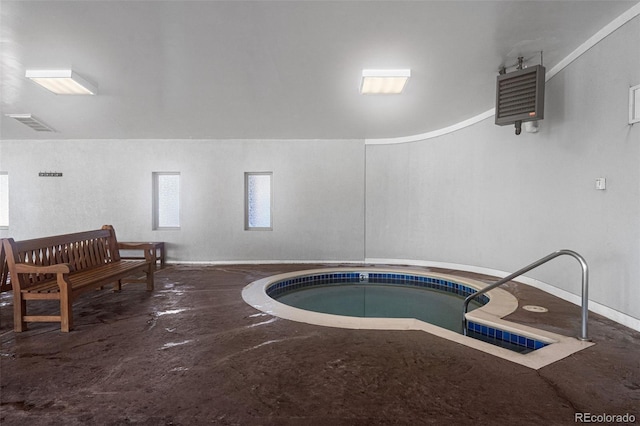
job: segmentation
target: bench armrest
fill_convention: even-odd
[[[61,264],[57,264],[46,266],[40,266],[31,264],[21,263],[15,264],[16,273],[25,273],[48,274],[57,274],[62,273],[62,274],[71,272],[72,269],[70,265],[65,263]]]
[[[119,250],[151,250],[153,247],[153,245],[148,243],[136,243],[118,242],[118,246]]]
[[[71,286],[68,280],[68,274],[74,269],[71,265],[66,263],[56,264],[46,266],[42,266],[25,263],[15,263],[15,270],[16,274],[36,274],[40,275],[49,274],[55,274],[56,278],[55,279],[61,294],[70,294],[70,288]],[[12,285],[14,285],[14,291],[20,292],[24,290],[28,290],[31,284],[25,283],[26,287],[22,289],[22,284],[20,279],[12,280]]]
[[[153,263],[155,256],[155,252],[154,245],[150,243],[136,243],[118,242],[118,250],[142,250],[146,261]]]

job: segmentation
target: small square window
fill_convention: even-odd
[[[153,230],[164,229],[180,229],[180,173],[176,172],[153,172]]]
[[[247,172],[245,175],[245,230],[272,230],[272,172]]]

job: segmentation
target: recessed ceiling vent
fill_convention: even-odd
[[[541,64],[507,73],[502,73],[497,77],[496,92],[495,125],[506,125],[515,124],[516,130],[516,135],[520,135],[522,122],[543,120],[544,112],[545,69]]]
[[[30,114],[7,114],[7,117],[13,118],[31,128],[36,131],[50,132],[54,132],[54,130],[45,124],[40,121]]]

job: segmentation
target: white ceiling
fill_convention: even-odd
[[[634,1],[155,1],[1,1],[1,139],[133,139],[137,138],[252,139],[348,139],[397,137],[419,134],[449,126],[491,109],[495,99],[495,78],[500,65],[515,65],[518,55],[537,65],[541,50],[547,71],[599,30],[638,2]],[[100,86],[98,96],[61,96],[50,93],[24,78],[25,69],[70,68]],[[362,68],[411,68],[412,76],[403,95],[365,96],[358,93]],[[55,134],[37,132],[4,115],[11,113],[31,113],[56,130]]]

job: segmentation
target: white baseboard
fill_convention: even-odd
[[[206,265],[248,265],[271,264],[363,264],[363,261],[359,260],[282,260],[225,260],[221,261],[167,261],[166,264]]]

